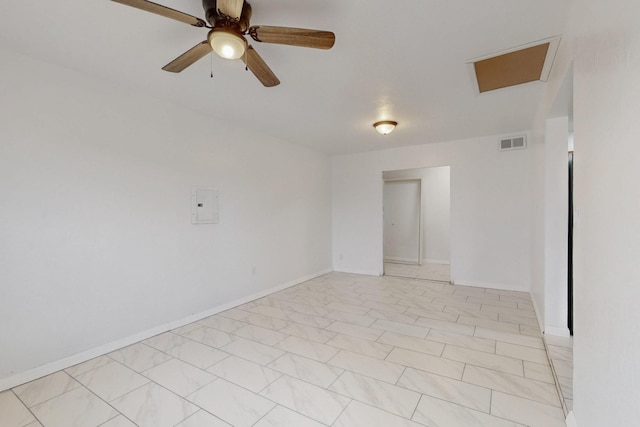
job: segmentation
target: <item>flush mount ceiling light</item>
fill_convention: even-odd
[[[244,37],[243,37],[232,29],[227,27],[217,27],[208,33],[208,42],[213,50],[221,57],[227,59],[236,59],[240,58],[244,55],[247,43]]]
[[[394,130],[398,123],[395,121],[386,120],[384,121],[379,121],[373,124],[373,125],[377,132],[381,134],[382,135],[386,135],[390,133]]]

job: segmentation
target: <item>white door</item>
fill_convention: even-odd
[[[398,180],[385,182],[383,192],[384,226],[384,256],[386,262],[400,262],[421,264],[421,180]]]

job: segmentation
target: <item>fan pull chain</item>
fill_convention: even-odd
[[[210,53],[210,57],[211,71],[210,78],[213,78],[213,53]]]

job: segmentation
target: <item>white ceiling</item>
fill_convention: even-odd
[[[287,26],[328,30],[336,33],[336,44],[330,51],[252,43],[282,82],[275,88],[264,88],[250,72],[245,72],[242,62],[213,57],[213,80],[210,76],[212,62],[209,55],[178,75],[160,70],[162,66],[207,37],[207,29],[197,28],[106,0],[7,0],[0,2],[0,41],[11,49],[183,105],[206,116],[259,131],[330,154],[347,153],[529,130],[545,83],[537,82],[478,95],[467,60],[561,34],[568,4],[567,0],[389,0],[252,0],[253,12],[252,24]],[[203,18],[201,0],[157,0],[160,4]],[[392,135],[380,136],[371,128],[374,121],[391,118],[400,124]]]

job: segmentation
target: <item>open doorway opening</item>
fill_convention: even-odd
[[[451,282],[450,239],[450,166],[445,166],[383,172],[383,218],[384,275],[447,282]]]

